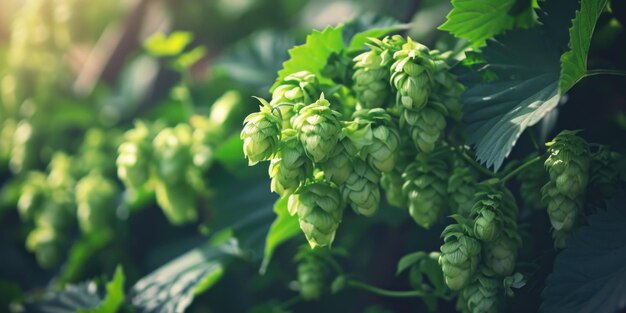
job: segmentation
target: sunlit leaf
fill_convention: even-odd
[[[342,32],[343,26],[335,27],[328,27],[322,31],[315,30],[306,37],[306,42],[302,45],[297,46],[289,50],[290,59],[283,63],[283,68],[278,73],[278,77],[271,89],[275,89],[286,76],[304,70],[311,72],[321,79],[321,72],[326,66],[328,58],[334,53],[338,53],[345,48]],[[323,78],[321,81],[324,82]]]
[[[174,32],[166,36],[164,33],[157,33],[149,37],[144,43],[144,47],[151,55],[162,57],[179,55],[193,39],[193,34],[188,32]]]
[[[484,44],[485,40],[516,27],[527,27],[533,24],[532,1],[514,0],[452,0],[453,10],[447,15],[447,21],[438,28],[447,31],[457,37],[466,39],[478,46]]]
[[[608,1],[606,0],[582,0],[580,10],[577,12],[571,28],[569,29],[570,41],[569,45],[571,49],[561,56],[561,64],[560,87],[562,95],[572,88],[587,72],[587,56],[589,49],[596,22],[602,12]]]
[[[116,313],[123,303],[125,298],[124,289],[125,276],[121,267],[119,265],[116,270],[113,278],[106,286],[106,295],[104,299],[100,305],[94,309],[83,310],[79,310],[79,313]]]
[[[380,38],[391,33],[409,28],[409,24],[403,24],[392,18],[377,14],[367,13],[362,15],[361,15],[347,23],[343,28],[343,35],[347,48],[348,53],[362,50],[370,37]]]

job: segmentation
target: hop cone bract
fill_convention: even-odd
[[[425,228],[428,228],[435,224],[446,208],[446,203],[447,191],[446,184],[448,177],[448,172],[446,164],[443,160],[429,157],[422,154],[418,156],[416,160],[407,166],[402,176],[404,183],[402,189],[408,203],[409,212],[417,224]]]
[[[457,224],[451,224],[443,231],[442,236],[445,242],[441,247],[441,254],[439,260],[444,276],[445,281],[449,288],[453,290],[460,290],[470,283],[477,269],[480,259],[481,245],[479,241],[471,236],[464,226]]]
[[[356,158],[352,164],[352,170],[345,183],[340,188],[344,199],[352,208],[355,212],[366,216],[370,216],[374,214],[378,211],[380,199],[380,189],[378,185],[379,177],[375,171],[366,163]]]
[[[322,96],[319,100],[309,105],[302,108],[294,118],[293,123],[294,129],[298,130],[299,138],[304,148],[305,153],[316,163],[325,161],[334,150],[339,138],[341,131],[341,125],[339,121],[341,114],[335,111],[330,108],[330,103]]]
[[[281,121],[279,117],[274,114],[271,105],[264,100],[259,98],[259,100],[262,104],[260,111],[248,115],[244,121],[244,127],[239,137],[244,141],[243,147],[245,156],[248,157],[249,165],[253,165],[261,161],[269,160],[277,150],[279,142],[281,130]]]

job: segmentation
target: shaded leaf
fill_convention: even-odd
[[[150,274],[141,279],[132,287],[131,298],[137,312],[177,313],[184,312],[193,300],[195,295],[206,290],[216,283],[222,275],[227,257],[237,255],[241,253],[234,239],[219,246],[215,246],[209,243],[194,249],[169,262]]]
[[[276,76],[276,72],[280,70],[283,62],[289,58],[288,50],[298,43],[295,37],[286,33],[270,32],[259,32],[239,42],[225,52],[221,58],[217,61],[215,70],[218,72],[223,72],[226,76],[256,92],[255,94],[269,96],[268,91]]]
[[[561,58],[561,66],[560,85],[561,93],[564,94],[578,82],[585,74],[587,70],[587,56],[589,49],[591,40],[595,27],[597,21],[608,1],[606,0],[582,0],[580,9],[576,14],[576,16],[569,31],[570,43],[571,50],[563,54]]]
[[[447,21],[438,28],[447,31],[457,37],[467,39],[477,46],[484,44],[485,40],[503,32],[518,27],[530,27],[533,23],[532,1],[503,0],[452,0],[453,8],[447,16]]]
[[[607,210],[588,217],[588,225],[578,230],[568,239],[566,248],[557,256],[554,266],[554,272],[548,277],[545,288],[542,294],[544,300],[539,311],[552,313],[569,312],[588,313],[595,312],[622,312],[626,307],[626,227],[626,197],[622,197],[607,202]]]
[[[330,81],[322,79],[321,72],[325,67],[328,59],[332,54],[341,52],[345,47],[343,40],[342,30],[343,26],[340,25],[336,27],[328,27],[321,32],[316,30],[307,36],[306,41],[303,45],[296,46],[289,50],[290,59],[283,63],[283,67],[278,73],[278,77],[271,90],[277,87],[284,79],[288,75],[305,70],[311,72],[317,76],[322,83]]]
[[[345,44],[346,44],[348,53],[355,52],[362,50],[370,37],[380,38],[391,33],[409,28],[409,24],[404,24],[390,17],[372,13],[368,13],[361,15],[345,24],[343,28],[343,36]]]
[[[399,274],[418,262],[423,259],[427,257],[427,256],[426,252],[422,251],[418,251],[418,252],[411,253],[404,256],[399,260],[397,267],[396,275],[400,275]]]
[[[491,76],[496,76],[496,81],[483,82],[475,80],[465,80],[468,85],[462,99],[464,106],[464,118],[468,125],[469,143],[475,147],[477,159],[497,171],[512,149],[516,141],[524,129],[537,123],[558,104],[559,98],[558,79],[560,51],[540,29],[535,29],[514,31],[489,42],[482,52],[482,57],[487,64],[474,64],[478,72],[489,71]]]
[[[276,215],[276,218],[270,227],[269,233],[267,234],[262,265],[261,265],[260,273],[264,274],[276,248],[284,242],[300,233],[300,229],[297,217],[290,215],[287,207],[288,197],[283,197],[276,202],[273,210]]]
[[[125,295],[124,294],[124,288],[125,276],[122,269],[119,265],[116,269],[113,279],[106,285],[106,296],[102,302],[97,308],[93,309],[83,310],[79,310],[80,313],[113,313],[118,312],[118,310],[124,302]]]

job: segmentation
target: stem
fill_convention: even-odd
[[[464,151],[461,151],[459,148],[459,151],[462,157],[467,161],[474,167],[482,173],[490,177],[494,177],[494,173],[478,163],[475,159],[470,156]]]
[[[626,76],[626,71],[619,70],[603,69],[597,69],[593,70],[588,70],[584,75],[584,77],[586,77],[598,75],[611,75],[622,76]]]
[[[541,160],[541,155],[539,155],[527,161],[518,167],[511,171],[503,177],[501,179],[502,183],[505,183],[521,171],[526,168]]]
[[[332,258],[331,256],[324,254],[323,254],[316,255],[321,258],[329,264],[339,275],[343,276],[344,274],[343,270],[337,261]]]
[[[383,296],[400,298],[409,297],[422,297],[426,295],[424,292],[415,290],[409,291],[395,291],[383,289],[367,284],[363,282],[353,280],[349,280],[346,285],[356,288],[364,290]]]

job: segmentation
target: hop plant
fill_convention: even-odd
[[[331,109],[329,101],[324,98],[323,93],[322,96],[315,102],[302,108],[294,118],[293,123],[294,129],[298,131],[299,137],[305,152],[310,159],[316,163],[326,161],[333,151],[339,140],[339,135],[341,132],[341,125],[339,121],[341,114]]]
[[[291,129],[287,129],[282,131],[282,138],[277,156],[271,160],[269,168],[269,175],[271,178],[271,190],[282,196],[293,193],[306,178],[312,170],[310,162],[304,153],[303,147],[298,138],[296,130]]]
[[[446,202],[447,192],[446,183],[448,179],[448,170],[446,164],[443,160],[421,154],[412,163],[407,166],[402,176],[404,182],[402,188],[404,194],[407,200],[409,212],[417,224],[425,228],[428,228],[435,224],[446,208]]]
[[[514,270],[517,258],[517,252],[519,245],[519,238],[515,230],[505,230],[505,234],[491,242],[488,242],[483,245],[484,249],[484,253],[483,254],[485,266],[499,276],[507,276],[512,274]]]
[[[352,170],[345,183],[340,188],[343,198],[352,208],[356,213],[368,216],[375,214],[378,210],[380,201],[380,189],[378,185],[378,182],[380,178],[374,170],[366,163],[358,159],[356,159],[352,165]]]
[[[335,149],[327,161],[321,163],[320,166],[323,171],[326,178],[339,186],[343,185],[345,183],[352,172],[353,155],[349,153],[346,147],[352,145],[346,141],[349,139],[343,139],[336,145]]]
[[[105,230],[109,228],[114,213],[115,207],[112,205],[118,193],[118,189],[115,183],[94,170],[89,175],[84,177],[77,182],[75,195],[77,207],[77,215],[80,228],[85,233],[90,233]]]
[[[465,216],[469,216],[473,203],[474,197],[476,192],[477,174],[472,168],[464,164],[457,164],[452,171],[447,184],[447,191],[449,196],[451,207],[453,212]]]
[[[626,174],[626,161],[621,154],[607,149],[602,149],[591,155],[590,174],[589,184],[591,188],[590,194],[600,199],[607,199],[613,196],[623,182],[620,176]]]
[[[248,115],[244,121],[244,127],[241,133],[240,137],[244,142],[243,146],[245,155],[249,161],[249,165],[253,165],[261,161],[269,160],[277,150],[281,131],[281,119],[273,113],[272,106],[263,99],[257,98],[262,104],[259,112]]]
[[[462,291],[462,298],[465,302],[465,307],[469,313],[496,313],[500,311],[501,299],[501,289],[500,287],[501,283],[498,279],[488,276],[483,273],[477,276],[474,282]]]
[[[173,128],[166,128],[160,131],[156,136],[153,141],[154,160],[158,179],[168,182],[168,184],[177,184],[184,183],[186,179],[187,168],[192,162],[189,148],[191,144],[192,131],[189,125],[185,124],[180,124]]]
[[[118,176],[127,187],[138,189],[148,181],[150,170],[149,170],[152,157],[152,144],[153,136],[149,126],[141,122],[137,122],[134,128],[126,132],[124,136],[124,142],[118,147],[118,156],[116,160]]]
[[[366,121],[371,124],[372,141],[365,149],[367,160],[371,167],[381,172],[389,172],[395,167],[396,153],[401,140],[397,130],[392,122],[391,117],[385,110],[378,108],[367,110],[361,110],[354,113],[353,118],[356,121]]]
[[[439,258],[439,263],[442,269],[446,285],[452,290],[460,290],[467,286],[471,281],[475,274],[480,260],[481,246],[480,242],[472,236],[465,222],[457,224],[451,224],[444,229],[442,236],[445,242],[441,247],[441,254]]]
[[[298,275],[298,281],[302,298],[309,301],[319,299],[326,287],[327,281],[328,269],[324,262],[313,256],[308,256],[303,258],[299,264],[297,269]]]
[[[39,215],[45,204],[49,196],[50,190],[47,180],[47,176],[43,173],[39,172],[32,172],[28,174],[26,179],[22,186],[17,205],[20,216],[25,221],[33,220],[38,215]]]
[[[288,198],[288,210],[291,215],[298,214],[299,224],[312,248],[329,245],[333,242],[336,231],[342,219],[343,211],[345,206],[338,189],[328,183],[322,182],[316,182],[301,187],[293,194]]]
[[[155,181],[155,190],[157,202],[162,209],[166,217],[172,224],[179,225],[197,220],[196,199],[196,194],[194,190],[186,184],[170,184],[160,180]]]
[[[402,189],[403,181],[402,176],[402,172],[396,169],[394,169],[387,173],[383,173],[381,177],[381,185],[385,193],[388,204],[401,208],[407,207],[406,197],[405,199]]]
[[[405,109],[400,117],[400,127],[406,129],[409,133],[415,145],[421,152],[428,153],[434,150],[446,126],[445,115],[447,111],[443,106],[429,106],[418,111],[407,109]]]
[[[544,163],[549,176],[549,181],[542,189],[542,199],[547,205],[548,214],[554,231],[555,245],[563,248],[565,237],[573,230],[577,218],[582,209],[584,202],[584,194],[588,180],[590,157],[589,147],[585,140],[578,136],[576,131],[564,130],[555,137],[553,141],[547,143],[549,156]]]

